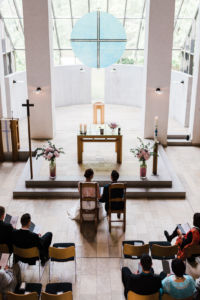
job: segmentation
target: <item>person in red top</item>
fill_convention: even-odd
[[[176,237],[177,237],[175,245],[176,244],[178,247],[178,252],[177,257],[184,260],[186,259],[186,249],[191,246],[194,245],[199,245],[200,243],[200,213],[195,213],[193,217],[193,227],[186,233],[188,234],[183,235],[181,231],[177,226],[171,235],[166,231],[164,231],[164,233],[167,239],[167,241],[171,243],[172,239]],[[191,259],[189,260],[194,261],[194,257]]]

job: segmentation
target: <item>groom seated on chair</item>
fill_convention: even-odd
[[[110,184],[106,184],[104,188],[103,193],[99,201],[102,203],[105,203],[105,209],[108,215],[109,203],[109,188]],[[124,193],[123,190],[124,189],[113,189],[112,192],[112,198],[122,198]],[[119,177],[119,173],[115,170],[114,169],[111,173],[111,184],[113,183],[117,183]],[[112,203],[111,208],[111,209],[115,210],[119,210],[123,209],[124,203],[122,202],[115,202],[117,203]],[[120,218],[120,214],[117,214],[118,218]]]
[[[45,233],[42,237],[41,235],[30,231],[29,229],[31,224],[31,218],[30,214],[27,213],[21,216],[21,225],[22,225],[21,229],[13,231],[12,241],[13,239],[13,245],[19,248],[28,249],[28,248],[37,247],[39,250],[41,262],[42,265],[45,265],[46,261],[48,261],[49,257],[48,253],[48,249],[51,243],[52,237],[52,233],[50,232]],[[36,260],[35,258],[27,259],[26,258],[22,260],[26,263],[33,264],[35,264]]]

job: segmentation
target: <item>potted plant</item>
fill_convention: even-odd
[[[48,160],[49,162],[50,179],[55,179],[56,177],[56,158],[58,158],[62,152],[63,153],[64,153],[63,148],[58,148],[53,144],[49,141],[48,140],[48,145],[49,146],[40,148],[40,147],[36,149],[36,159],[37,159],[41,156],[42,156],[46,159],[44,160]]]
[[[140,176],[143,180],[144,179],[146,178],[147,170],[147,166],[146,162],[153,154],[152,150],[151,152],[152,147],[150,143],[151,142],[149,142],[145,144],[142,140],[142,139],[138,137],[140,144],[139,146],[135,148],[131,148],[130,151],[134,154],[135,158],[136,156],[141,163],[140,166]]]

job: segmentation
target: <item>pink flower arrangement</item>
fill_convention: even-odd
[[[139,161],[144,162],[148,160],[153,154],[153,152],[151,152],[151,148],[152,148],[150,144],[151,143],[144,144],[144,143],[141,138],[138,138],[138,139],[140,143],[140,145],[138,147],[130,149],[130,150],[134,155],[134,156],[138,158]]]
[[[118,127],[118,124],[114,122],[112,122],[107,125],[113,130]]]
[[[36,159],[37,159],[41,156],[43,156],[46,160],[51,161],[53,161],[60,156],[61,153],[65,153],[63,152],[63,148],[56,148],[56,146],[49,141],[48,142],[49,146],[48,147],[38,148],[36,150]],[[39,152],[41,153],[38,153]]]

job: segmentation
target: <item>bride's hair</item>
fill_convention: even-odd
[[[93,169],[89,168],[90,169],[86,169],[84,175],[84,177],[88,179],[92,176],[94,175],[94,173]]]

